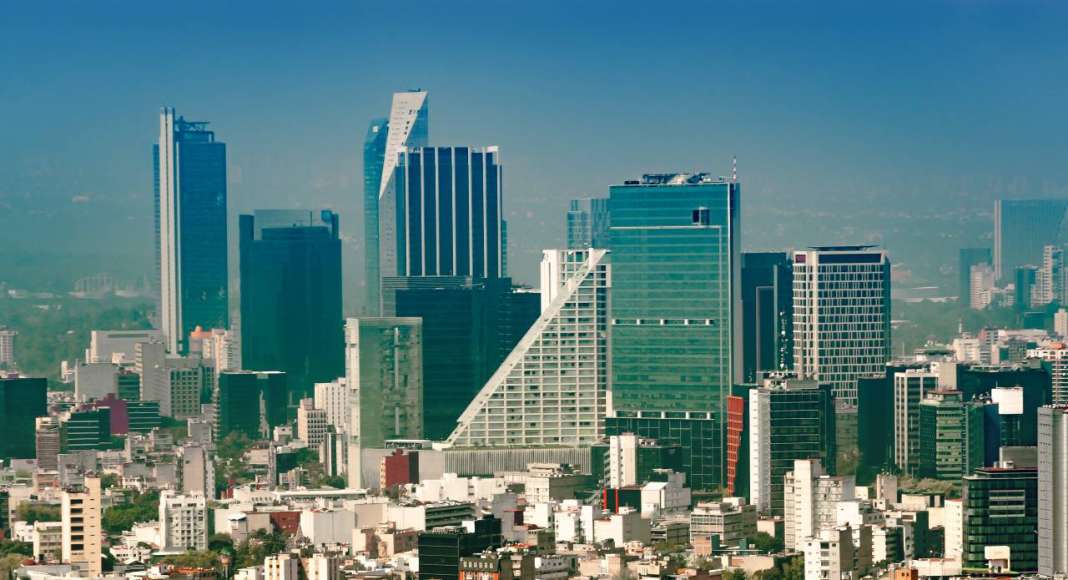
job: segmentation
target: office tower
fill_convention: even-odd
[[[90,346],[87,353],[85,363],[114,363],[118,364],[133,363],[135,356],[135,344],[142,342],[163,342],[162,332],[157,329],[146,329],[144,330],[92,330],[90,334]]]
[[[458,425],[447,441],[454,446],[510,446],[586,445],[602,439],[607,390],[607,309],[610,278],[607,250],[544,250],[541,266],[541,315],[459,417]]]
[[[973,266],[982,265],[990,265],[992,268],[993,260],[991,248],[972,247],[970,248],[961,248],[959,252],[958,272],[959,278],[959,297],[958,299],[961,304],[967,304],[972,296],[972,270]]]
[[[34,458],[35,450],[36,417],[47,416],[47,380],[43,378],[0,378],[0,459],[21,458]]]
[[[794,364],[791,342],[793,338],[793,294],[791,262],[787,253],[743,253],[741,268],[742,340],[742,371],[741,382],[750,383],[757,382],[759,371],[777,371],[789,368]]]
[[[159,402],[161,415],[181,419],[200,415],[201,392],[211,382],[207,374],[211,371],[203,366],[200,358],[169,355],[165,352],[165,345],[157,342],[148,342],[135,344],[135,370],[141,378],[141,400],[155,401]]]
[[[95,476],[86,476],[82,485],[68,487],[62,494],[61,515],[63,541],[62,554],[63,562],[77,566],[87,577],[98,577],[102,575],[101,528],[101,479]]]
[[[610,436],[605,463],[607,484],[610,489],[618,489],[642,484],[653,480],[655,471],[659,469],[669,469],[677,471],[680,467],[681,446],[675,445],[663,445],[654,440],[641,438],[632,433]]]
[[[341,245],[338,216],[328,209],[319,211],[276,209],[257,209],[253,215],[240,216],[241,328],[241,365],[247,371],[281,371],[286,373],[295,402],[305,394],[311,394],[313,383],[333,379],[342,374],[344,368],[341,263]]]
[[[867,483],[872,481],[878,473],[890,470],[895,464],[896,437],[895,432],[895,375],[910,369],[919,370],[925,369],[918,363],[913,364],[888,364],[881,374],[858,378],[858,443],[860,455],[857,476],[858,482]]]
[[[395,272],[396,257],[395,252],[396,237],[392,222],[396,213],[395,199],[392,193],[395,168],[400,153],[410,147],[420,147],[428,145],[428,104],[426,92],[417,90],[394,93],[389,118],[372,120],[365,138],[363,155],[364,167],[364,200],[365,282],[367,286],[367,302],[364,307],[371,313],[377,315],[381,313],[380,287],[383,270],[380,262],[384,252],[388,253],[385,272]]]
[[[325,410],[315,408],[314,399],[306,398],[301,400],[297,412],[297,437],[306,443],[309,448],[315,448],[320,445],[327,431],[327,416]]]
[[[186,336],[198,325],[204,328],[225,328],[229,327],[228,281],[227,196],[226,145],[217,141],[207,122],[187,121],[170,107],[161,110],[159,143],[153,147],[154,167],[155,226],[160,298],[159,308],[160,324],[168,352],[179,355],[186,352]]]
[[[840,469],[848,471],[856,458],[857,438],[856,408],[858,403],[857,381],[860,377],[880,373],[890,357],[890,262],[885,252],[874,250],[869,246],[828,246],[795,252],[793,256],[794,348],[794,369],[797,373],[832,385],[839,416],[836,423]]]
[[[63,417],[61,430],[62,438],[62,449],[64,453],[87,450],[106,450],[111,443],[110,409],[106,408],[94,409],[85,408],[80,410],[71,410]]]
[[[1037,274],[1037,270],[1036,266],[1026,265],[1015,268],[1014,287],[1014,297],[1013,302],[1017,311],[1021,312],[1025,312],[1033,306],[1034,293]]]
[[[602,249],[608,247],[609,239],[609,219],[608,200],[604,198],[583,198],[570,201],[569,209],[566,216],[567,249],[576,250],[595,248]]]
[[[1032,303],[1036,306],[1047,305],[1054,302],[1060,303],[1064,302],[1065,281],[1064,256],[1061,246],[1048,245],[1043,248],[1041,264],[1036,273],[1035,285],[1032,294]]]
[[[224,329],[211,329],[200,334],[200,342],[198,346],[201,357],[206,365],[212,368],[216,374],[226,370],[240,370],[242,366],[240,344],[235,331]]]
[[[766,378],[759,387],[749,390],[749,425],[750,499],[760,512],[778,516],[783,516],[783,481],[786,473],[794,468],[794,461],[800,459],[816,459],[833,471],[835,458],[834,445],[834,402],[830,386],[789,375],[779,375]]]
[[[1041,360],[1044,368],[1049,372],[1051,381],[1051,402],[1055,404],[1068,403],[1068,348],[1062,343],[1053,343],[1043,347],[1028,350],[1027,356]]]
[[[1068,406],[1043,406],[1038,411],[1038,572],[1047,577],[1068,575],[1068,495],[1064,492],[1068,486]]]
[[[149,433],[155,428],[160,426],[161,422],[159,408],[159,402],[155,401],[127,401],[127,410],[129,422],[129,431],[137,433]]]
[[[117,394],[117,387],[119,367],[111,362],[104,363],[77,363],[74,370],[74,387],[75,401],[84,402],[105,397],[109,394]]]
[[[382,448],[387,439],[416,439],[422,436],[424,411],[422,321],[418,318],[349,318],[346,325],[346,381],[351,391],[349,399],[351,406],[349,414],[352,425],[347,431],[354,443],[366,448]],[[438,405],[439,401],[429,401],[429,405]]]
[[[126,401],[118,398],[113,394],[109,394],[108,396],[94,401],[85,405],[85,408],[94,409],[106,408],[109,412],[110,418],[110,435],[116,436],[125,435],[129,432],[129,424],[128,407]]]
[[[314,389],[314,406],[325,411],[327,423],[338,433],[346,433],[351,425],[351,418],[350,389],[345,376],[332,381],[324,383],[316,383]]]
[[[384,283],[383,297],[396,296],[395,312],[397,317],[422,318],[423,373],[423,420],[424,437],[437,440],[446,439],[455,428],[457,420],[485,383],[496,371],[537,317],[538,294],[512,291],[510,279],[476,281],[471,278],[439,277],[389,278]],[[390,290],[390,283],[403,282],[403,288]]]
[[[58,470],[58,455],[61,450],[61,439],[60,424],[58,420],[52,417],[37,417],[36,422],[36,447],[37,469],[53,471]]]
[[[1048,245],[1059,245],[1064,242],[1065,213],[1068,208],[1068,200],[1058,199],[1034,199],[1032,200],[996,200],[994,212],[994,266],[998,280],[1012,275],[1020,266],[1037,264],[1042,256],[1043,248]]]
[[[11,329],[0,326],[0,369],[13,367],[15,363],[15,338],[18,333]]]
[[[380,223],[393,232],[382,235],[383,257],[380,263],[382,276],[467,276],[478,279],[502,278],[501,262],[502,252],[501,226],[502,212],[501,170],[498,147],[483,148],[461,147],[428,147],[408,148],[400,152],[394,178],[393,202],[395,214],[380,214]],[[395,247],[388,248],[384,245],[389,237],[395,237]]]
[[[962,502],[963,506],[963,567],[983,570],[989,568],[985,553],[988,546],[1003,546],[1009,549],[1009,567],[1016,573],[1036,572],[1038,565],[1038,477],[1037,468],[1000,466],[981,468],[963,478]]]
[[[344,436],[336,432],[330,428],[324,435],[322,442],[319,447],[319,459],[323,466],[324,472],[327,476],[333,477],[343,475],[346,471],[347,443]]]
[[[1051,381],[1050,370],[1036,360],[1030,360],[1025,363],[1008,366],[986,366],[974,365],[958,366],[957,379],[957,388],[962,391],[965,401],[992,394],[995,388],[1007,386],[1017,386],[1023,390],[1023,402],[1020,417],[1018,436],[1019,445],[1033,446],[1037,444],[1037,411],[1040,406],[1050,403]]]
[[[914,473],[918,467],[919,457],[919,406],[926,394],[937,389],[939,376],[937,373],[923,369],[907,369],[894,374],[893,422],[894,430],[894,461],[898,468],[906,473]]]
[[[277,372],[225,371],[219,374],[219,383],[215,395],[217,414],[216,440],[220,440],[233,432],[243,433],[253,440],[268,438],[273,428],[286,423],[288,394],[286,373]]]
[[[208,548],[208,514],[206,498],[200,494],[178,494],[171,490],[165,490],[160,493],[159,506],[160,542],[162,551],[168,552],[179,551],[202,551]]]
[[[963,400],[960,391],[946,389],[938,389],[927,393],[919,405],[918,420],[918,451],[917,474],[921,477],[955,481],[984,465],[984,437],[985,421],[983,405]]]
[[[490,516],[467,522],[461,527],[444,527],[420,533],[418,539],[418,552],[420,556],[418,580],[459,580],[467,576],[460,573],[460,562],[461,558],[483,552],[488,549],[499,547],[503,542],[501,534],[501,520]]]
[[[607,436],[630,432],[666,443],[683,445],[687,482],[695,489],[706,489],[725,484],[727,452],[723,439],[727,421],[726,403],[739,353],[731,339],[740,336],[739,296],[736,286],[740,273],[739,207],[740,184],[703,174],[648,175],[610,188],[610,249],[612,253],[612,298],[609,309],[612,338],[610,342],[611,385],[606,422]]]
[[[241,330],[242,365],[244,369],[258,371],[276,370],[286,372],[294,404],[301,398],[311,394],[314,383],[332,380],[341,375],[344,369],[341,258],[338,215],[332,211],[276,210],[256,210],[253,215],[240,216]]]
[[[196,494],[210,500],[215,498],[215,476],[213,454],[207,445],[196,443],[185,443],[177,448],[177,460],[182,493],[188,494]]]
[[[116,377],[118,398],[128,402],[135,402],[141,400],[141,378],[137,373],[126,370],[121,370]]]

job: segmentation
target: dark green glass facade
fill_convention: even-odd
[[[158,401],[128,401],[127,406],[129,425],[129,432],[148,433],[153,429],[160,426],[161,422]]]
[[[982,468],[963,478],[963,568],[985,570],[987,566],[984,552],[985,546],[1008,546],[1011,551],[1011,568],[1015,573],[1032,572],[1037,570],[1038,483],[1037,468]]]
[[[984,465],[984,441],[985,419],[983,406],[963,401],[959,391],[935,391],[919,404],[919,459],[918,476],[946,480],[958,480],[964,475]]]
[[[329,382],[344,374],[344,353],[341,263],[341,246],[337,213],[326,210],[319,212],[288,210],[257,210],[254,215],[240,215],[241,343],[243,368],[255,371],[282,371],[287,373],[293,400],[289,404],[295,408],[300,399],[310,395],[316,382]]]
[[[88,450],[102,450],[107,449],[110,443],[111,431],[111,413],[109,408],[104,407],[91,410],[73,411],[62,426],[62,448],[64,452]]]
[[[0,459],[17,458],[32,458],[36,457],[35,434],[35,418],[47,415],[47,380],[43,378],[0,378],[0,433]]]
[[[726,456],[723,438],[726,422],[726,398],[730,393],[734,368],[732,335],[740,337],[740,328],[734,329],[738,297],[735,285],[740,275],[738,216],[740,185],[699,175],[656,175],[609,188],[610,248],[612,255],[612,296],[610,305],[611,361],[611,410],[617,417],[670,418],[712,422],[716,427],[696,430],[712,438],[701,443],[705,473],[691,479],[704,485],[720,485]]]
[[[218,387],[215,400],[217,408],[216,438],[221,439],[234,432],[240,432],[255,440],[259,439],[270,432],[273,427],[284,424],[287,420],[287,405],[288,395],[286,374],[279,372],[253,372],[235,371],[220,373]],[[263,433],[263,427],[267,428],[267,433]]]

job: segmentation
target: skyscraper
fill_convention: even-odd
[[[857,458],[857,382],[860,377],[881,373],[890,357],[890,261],[885,253],[866,246],[826,246],[793,253],[793,341],[794,369],[799,375],[813,378],[822,384],[832,384],[839,416],[836,420],[839,459],[837,468],[850,471]]]
[[[606,250],[545,250],[543,254],[541,290],[542,314],[467,407],[448,441],[456,446],[507,446],[588,445],[602,438],[607,386],[607,295],[610,279]]]
[[[893,374],[893,398],[894,460],[898,468],[903,472],[911,474],[915,472],[919,464],[919,407],[926,394],[938,388],[938,374],[924,369],[907,369]]]
[[[396,269],[395,199],[391,193],[395,170],[400,153],[410,147],[421,147],[427,145],[429,128],[427,92],[417,90],[394,93],[389,120],[377,119],[372,121],[364,141],[364,218],[365,240],[365,273],[369,311],[374,314],[380,313],[380,285],[382,275],[393,275]]]
[[[253,440],[269,436],[272,428],[287,422],[287,378],[285,373],[276,372],[225,371],[220,373],[214,401],[217,408],[215,437],[220,440],[233,432],[241,432]]]
[[[726,401],[730,393],[737,351],[731,337],[740,337],[739,294],[736,287],[740,276],[739,202],[740,184],[704,174],[644,175],[642,179],[610,187],[610,249],[612,253],[612,296],[609,313],[611,338],[609,412],[606,422],[607,436],[631,432],[669,444],[682,444],[688,481],[696,490],[725,484],[726,445],[722,442],[727,420]]]
[[[1038,412],[1038,573],[1047,577],[1068,575],[1068,495],[1064,492],[1068,484],[1068,406],[1042,406]]]
[[[766,377],[760,387],[749,390],[749,435],[750,493],[751,501],[761,512],[779,516],[783,515],[783,485],[785,474],[793,469],[795,460],[818,460],[834,469],[834,404],[830,386],[788,375],[780,375]]]
[[[421,437],[423,428],[423,367],[422,320],[418,318],[349,318],[346,324],[345,333],[346,361],[346,381],[350,390],[349,400],[351,407],[349,418],[352,423],[346,430],[361,447],[382,448],[386,439],[413,439]]]
[[[159,309],[160,324],[168,351],[177,354],[186,352],[185,337],[198,325],[204,328],[227,328],[229,320],[228,289],[227,192],[226,145],[217,141],[207,122],[187,121],[170,108],[161,110],[159,143],[153,148],[155,185],[155,226],[160,298]]]
[[[608,200],[604,198],[583,198],[571,200],[566,217],[567,249],[606,248],[609,242],[608,237],[609,217]]]
[[[43,378],[0,378],[0,459],[19,458],[33,458],[37,449],[35,443],[36,417],[47,416],[47,380]]]
[[[1014,467],[1007,465],[981,468],[963,478],[962,502],[964,515],[962,567],[983,570],[987,569],[986,547],[991,546],[1006,546],[1009,550],[1010,561],[1009,565],[1013,572],[1036,572],[1038,567],[1038,536],[1036,532],[1039,523],[1038,480],[1037,468],[1031,467]]]
[[[314,383],[333,380],[344,373],[341,256],[338,215],[332,211],[276,210],[257,210],[254,214],[240,216],[241,342],[243,368],[248,370],[263,371],[274,370],[287,372],[292,405],[312,393]]]
[[[101,478],[93,476],[85,476],[83,485],[73,486],[65,490],[62,495],[61,511],[62,533],[63,538],[62,557],[64,562],[77,566],[90,578],[102,576],[101,525],[102,510],[101,501]]]
[[[380,220],[395,236],[395,248],[384,249],[384,254],[396,258],[394,263],[382,262],[382,276],[467,276],[478,279],[494,279],[502,277],[502,221],[501,168],[498,148],[490,146],[482,149],[467,147],[431,147],[409,148],[400,152],[393,183],[394,215],[380,215]]]
[[[1008,276],[1012,276],[1016,269],[1025,265],[1036,265],[1040,263],[1044,246],[1051,245],[1061,245],[1068,240],[1065,236],[1065,215],[1068,210],[1068,199],[1032,199],[1030,200],[996,200],[994,211],[994,267],[997,278],[1001,280]]]
[[[792,343],[793,307],[792,271],[789,256],[785,253],[743,253],[741,269],[742,339],[742,375],[737,382],[753,383],[758,380],[759,371],[776,371],[790,368],[793,363]]]
[[[938,389],[927,394],[919,406],[918,421],[919,427],[917,472],[920,477],[957,481],[963,476],[984,465],[984,419],[984,405],[963,400],[960,391],[945,389]]]

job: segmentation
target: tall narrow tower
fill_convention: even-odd
[[[226,328],[229,322],[228,299],[227,183],[225,144],[217,141],[207,122],[187,121],[171,108],[161,110],[159,142],[154,147],[155,225],[159,290],[159,322],[168,351],[183,354],[188,348],[186,337],[194,328]]]

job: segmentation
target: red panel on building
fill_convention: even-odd
[[[745,400],[741,396],[731,395],[727,397],[727,439],[726,494],[732,497],[735,492],[735,481],[737,474],[742,432],[744,427]]]

